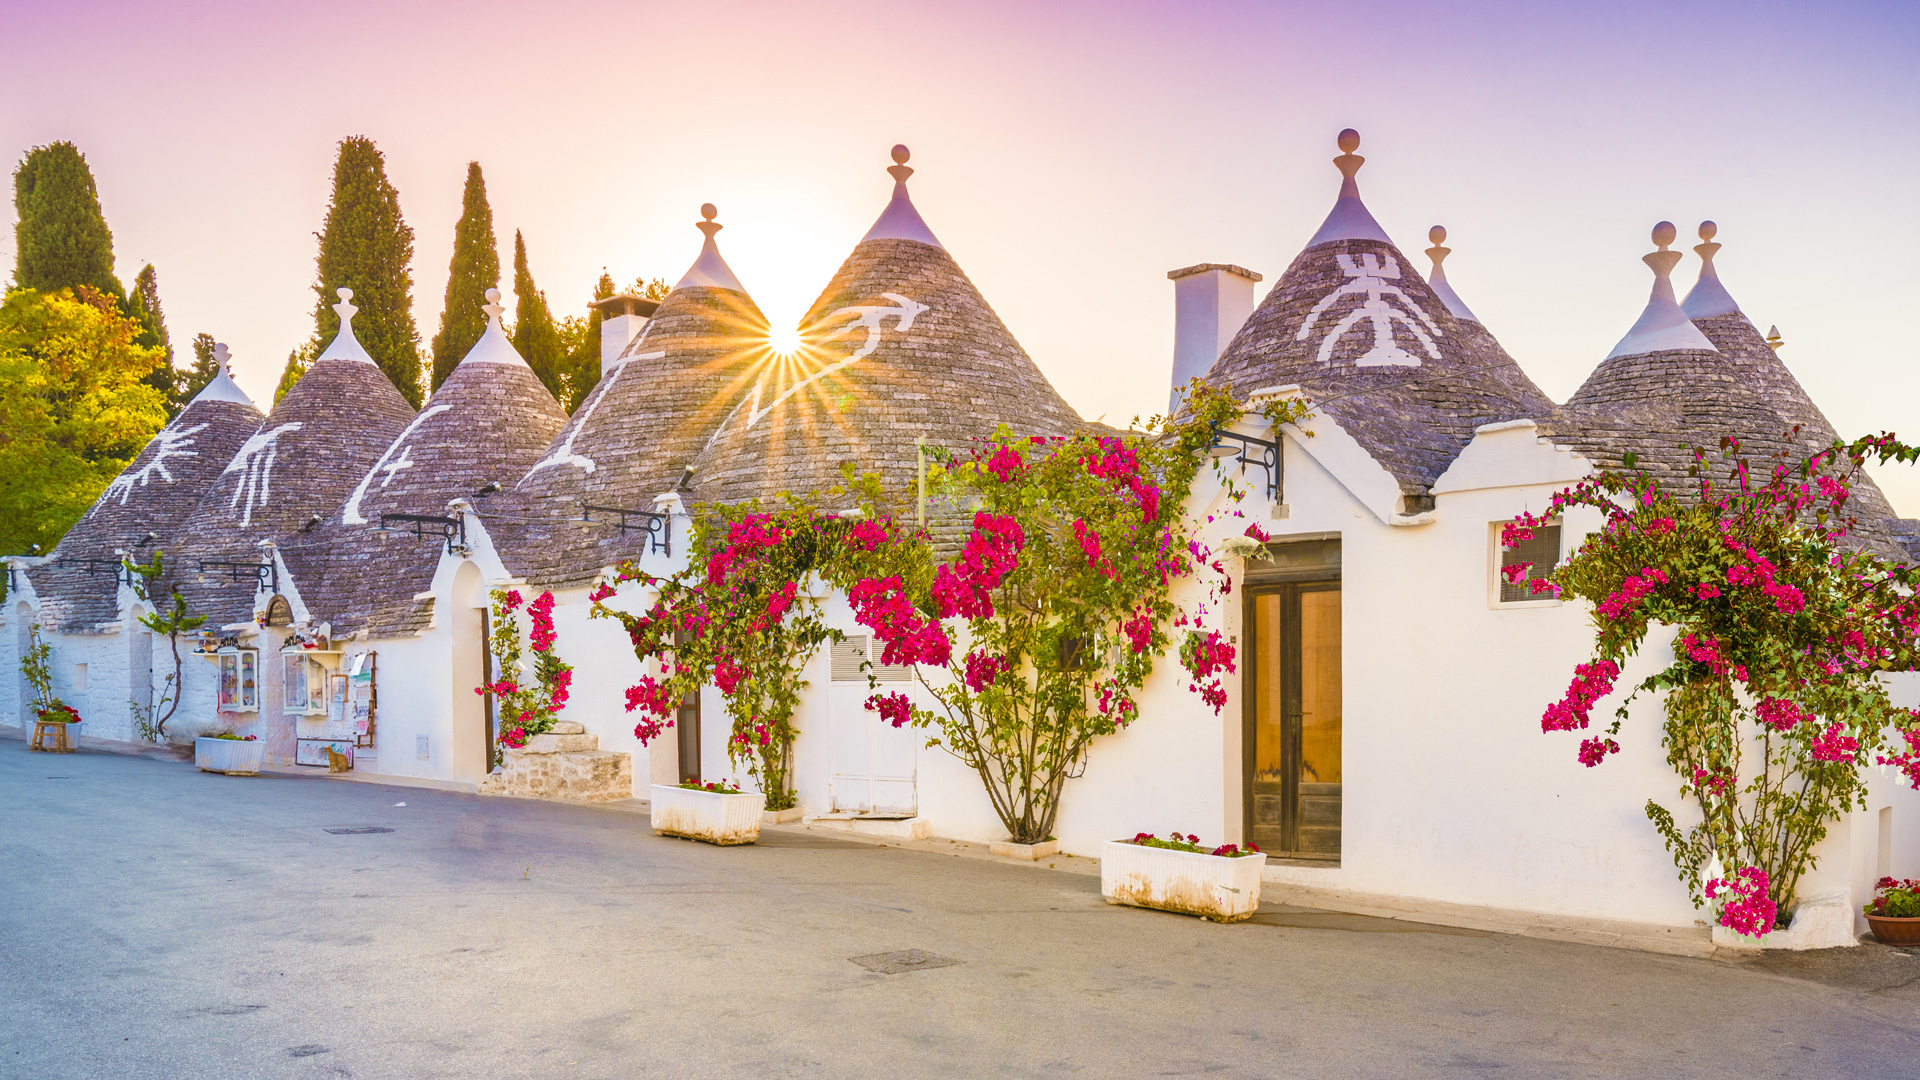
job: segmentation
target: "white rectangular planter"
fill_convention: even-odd
[[[761,792],[725,794],[661,784],[651,786],[650,810],[652,828],[659,833],[725,845],[752,844],[758,839],[765,803],[765,794]]]
[[[264,743],[258,740],[236,740],[200,737],[195,739],[195,764],[202,771],[218,772],[230,775],[253,775],[258,773],[264,758]]]
[[[1258,853],[1234,858],[1145,846],[1118,840],[1103,844],[1101,864],[1102,893],[1107,902],[1197,915],[1218,922],[1236,922],[1250,917],[1258,907],[1264,853]]]

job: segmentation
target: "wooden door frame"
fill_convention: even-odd
[[[1298,597],[1305,592],[1339,590],[1343,587],[1338,563],[1328,566],[1280,569],[1250,574],[1242,587],[1242,619],[1246,640],[1242,698],[1241,823],[1243,842],[1253,841],[1256,805],[1254,788],[1258,748],[1258,674],[1261,643],[1256,606],[1257,597],[1281,595],[1281,638],[1298,642],[1300,617]],[[1299,779],[1298,765],[1301,752],[1300,696],[1301,692],[1298,649],[1282,651],[1280,658],[1283,774],[1283,833],[1287,841],[1287,851],[1270,853],[1269,860],[1322,864],[1340,859],[1298,855]]]

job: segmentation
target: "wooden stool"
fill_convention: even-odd
[[[69,741],[67,731],[68,723],[63,721],[50,722],[36,720],[34,732],[29,747],[30,751],[69,753],[73,751],[73,747]],[[48,746],[46,736],[52,735],[53,746]]]

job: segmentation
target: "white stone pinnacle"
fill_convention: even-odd
[[[1448,232],[1443,226],[1435,225],[1428,231],[1431,245],[1425,252],[1430,257],[1432,265],[1428,280],[1428,284],[1453,316],[1461,320],[1478,323],[1477,319],[1451,287],[1446,277],[1442,263],[1452,249],[1443,246]]]
[[[704,203],[700,209],[703,220],[695,224],[704,236],[702,249],[693,264],[674,288],[701,286],[727,289],[745,294],[746,291],[718,251],[714,236],[724,227],[717,222],[717,208],[712,203]]]
[[[1652,229],[1652,238],[1658,249],[1642,258],[1654,274],[1655,279],[1647,305],[1634,325],[1609,353],[1608,358],[1663,351],[1686,350],[1717,351],[1709,340],[1691,321],[1676,300],[1670,274],[1683,255],[1669,249],[1677,236],[1677,230],[1671,222],[1661,221]]]
[[[917,212],[908,193],[906,181],[916,171],[906,164],[910,159],[910,150],[903,144],[896,144],[889,153],[894,163],[886,171],[895,180],[892,198],[862,240],[899,239],[915,241],[937,247],[943,247]]]
[[[1337,143],[1343,154],[1332,160],[1343,176],[1342,184],[1334,206],[1320,228],[1308,242],[1306,248],[1337,240],[1364,239],[1392,243],[1389,238],[1361,201],[1355,176],[1366,159],[1353,152],[1360,146],[1360,136],[1354,129],[1344,129],[1338,134]]]
[[[1697,282],[1682,304],[1682,308],[1689,318],[1695,320],[1739,313],[1738,305],[1720,282],[1713,258],[1722,245],[1713,242],[1717,232],[1717,224],[1710,220],[1700,223],[1697,234],[1703,242],[1692,249],[1703,259]]]
[[[352,328],[352,320],[359,308],[352,304],[353,289],[343,287],[335,290],[340,302],[332,306],[340,318],[340,326],[336,337],[316,359],[316,363],[323,360],[334,359],[375,363],[357,340]]]

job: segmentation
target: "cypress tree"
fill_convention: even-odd
[[[127,299],[127,315],[142,328],[135,338],[135,344],[141,347],[160,350],[165,362],[154,369],[144,381],[167,397],[169,419],[177,415],[183,405],[175,402],[176,379],[169,333],[166,328],[157,289],[157,272],[150,262],[141,270]]]
[[[432,364],[432,386],[436,391],[484,332],[488,321],[483,310],[486,290],[499,286],[500,268],[490,208],[487,200],[481,166],[470,161],[464,191],[462,215],[456,227],[453,250],[440,327],[431,344]]]
[[[170,411],[177,416],[220,370],[214,356],[216,342],[212,335],[202,332],[195,335],[191,345],[195,357],[191,368],[175,369],[175,383],[171,396],[172,403]]]
[[[559,402],[566,402],[571,399],[568,374],[565,370],[566,355],[543,293],[537,289],[529,267],[525,244],[521,232],[515,231],[514,281],[516,307],[512,343],[540,380]]]
[[[397,194],[384,172],[384,158],[370,139],[358,135],[340,141],[332,193],[318,245],[315,318],[316,334],[308,348],[292,355],[276,401],[309,361],[338,334],[339,317],[333,310],[339,287],[352,288],[358,312],[353,325],[357,339],[411,405],[418,409],[423,399],[423,376],[419,337],[412,313],[410,262],[413,254],[413,230],[403,222]]]
[[[85,284],[125,305],[126,291],[113,272],[112,236],[99,204],[95,181],[84,157],[72,143],[63,141],[30,149],[14,173],[16,223],[16,263],[14,286],[48,292]]]

